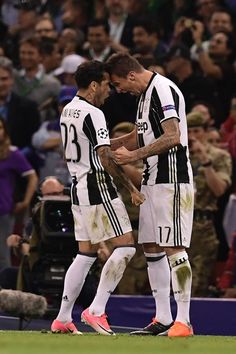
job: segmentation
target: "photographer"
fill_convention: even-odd
[[[194,180],[196,190],[195,195],[195,203],[192,238],[191,246],[189,250],[189,256],[193,271],[192,296],[204,296],[208,295],[208,288],[210,279],[216,259],[218,247],[218,241],[214,225],[214,219],[217,208],[217,201],[219,197],[223,195],[231,183],[231,173],[232,165],[230,156],[227,152],[212,145],[207,141],[207,132],[204,118],[199,112],[192,112],[187,115],[190,157],[193,170]]]

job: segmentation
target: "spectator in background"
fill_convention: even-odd
[[[189,250],[189,256],[193,271],[192,292],[193,296],[207,296],[209,283],[213,272],[217,256],[218,246],[218,241],[214,224],[214,216],[217,210],[217,200],[224,194],[231,184],[231,160],[229,155],[226,151],[217,148],[207,142],[207,134],[205,121],[201,113],[195,112],[190,112],[187,116],[189,144],[190,150],[190,158],[193,170],[195,189],[195,199],[193,228],[191,246]]]
[[[79,65],[86,61],[87,60],[83,57],[79,55],[75,54],[69,54],[71,55],[66,55],[63,59],[60,66],[54,71],[54,75],[57,76],[60,81],[63,85],[73,86],[77,86],[76,85],[74,77],[74,74],[76,70]]]
[[[62,143],[60,130],[60,126],[59,117],[58,119],[43,122],[38,131],[33,134],[32,140],[32,144],[37,150],[41,157],[43,161],[42,165],[40,168],[39,175],[41,180],[47,176],[54,175],[59,178],[66,185],[68,185],[70,181],[69,174],[63,155],[62,147]],[[75,87],[67,86],[63,86],[60,93],[58,100],[58,110],[60,115],[65,105],[72,100],[75,95],[77,91]]]
[[[191,112],[200,112],[204,118],[206,123],[208,127],[212,127],[215,123],[215,118],[214,120],[215,114],[212,104],[209,104],[209,100],[207,101],[201,101],[195,102],[191,108]]]
[[[219,97],[220,103],[219,109],[220,113],[216,119],[216,126],[219,127],[229,110],[230,99],[232,95],[235,82],[235,74],[232,62],[233,62],[234,48],[235,48],[233,38],[229,33],[223,32],[218,32],[213,35],[210,40],[208,52],[203,48],[202,44],[203,26],[200,22],[196,22],[196,23],[192,30],[194,40],[197,47],[198,59],[198,63],[205,77],[211,79],[213,82]]]
[[[68,1],[63,1],[62,8],[62,19],[64,27],[74,28],[78,28],[84,31],[85,32],[89,18],[90,6],[90,1],[82,0],[66,0]]]
[[[219,8],[214,11],[211,16],[207,27],[208,31],[208,40],[202,41],[202,46],[206,52],[209,48],[209,37],[210,37],[217,33],[222,31],[228,33],[233,33],[233,28],[234,30],[232,17],[231,15],[227,10]],[[198,56],[196,43],[191,48],[191,58],[195,60],[197,60]]]
[[[40,39],[43,38],[47,37],[48,38],[56,39],[58,35],[55,29],[54,22],[49,18],[40,18],[36,24],[35,27],[35,36]]]
[[[4,119],[0,116],[0,191],[1,189],[0,198],[0,226],[1,224],[0,233],[0,270],[10,266],[10,253],[6,243],[6,240],[9,234],[13,233],[14,219],[14,215],[28,208],[32,197],[36,189],[38,179],[35,172],[25,158],[16,147],[12,146],[7,130],[6,124]],[[14,200],[14,194],[16,186],[16,176],[21,176],[27,178],[27,184],[23,199],[16,203]]]
[[[230,112],[228,117],[222,125],[220,130],[222,134],[223,138],[223,140],[226,144],[229,151],[233,159],[236,161],[236,94],[234,94],[231,99]]]
[[[35,2],[31,2],[29,1],[24,3],[19,1],[19,2],[14,5],[17,10],[18,8],[18,21],[16,25],[11,27],[10,29],[10,33],[13,37],[14,39],[21,40],[26,37],[31,36],[34,31],[35,23],[37,23],[39,14],[38,16],[37,6]]]
[[[196,71],[191,60],[189,48],[182,44],[180,44],[172,47],[166,57],[165,63],[165,67],[167,75],[175,82],[183,93],[185,98],[186,106],[186,111],[189,112],[192,106],[195,102],[200,100],[209,102],[213,105],[217,105],[217,98],[215,94],[215,90],[210,80],[206,78],[200,73]]]
[[[218,148],[221,148],[222,146],[222,139],[220,133],[218,129],[214,127],[212,127],[208,129],[207,136],[207,141],[212,145]]]
[[[29,98],[36,102],[40,111],[42,121],[46,119],[47,115],[56,114],[51,112],[47,106],[47,102],[56,98],[59,94],[61,86],[59,81],[55,78],[46,74],[42,64],[42,57],[40,51],[40,41],[34,37],[30,37],[20,42],[19,51],[20,56],[21,70],[15,72],[15,76],[14,91],[21,96]]]
[[[132,0],[126,0],[125,3],[125,7],[126,11],[130,16],[134,17],[138,17],[144,14],[145,13],[147,13],[148,8],[150,4],[150,1],[148,0],[138,0],[140,1]],[[154,1],[153,4],[155,7]]]
[[[92,60],[96,60],[101,62],[105,62],[114,52],[115,54],[115,50],[113,50],[110,43],[109,28],[109,27],[106,21],[99,19],[95,19],[88,24],[87,38],[88,44],[88,48],[84,50],[83,54],[87,59]]]
[[[6,49],[6,54],[14,63],[14,65],[19,66],[19,52],[18,54],[19,43],[21,40],[26,38],[34,33],[35,22],[36,23],[38,19],[38,14],[35,2],[22,2],[18,1],[20,2],[15,2],[14,7],[17,8],[18,15],[17,19],[17,23],[15,25],[9,26],[6,32],[2,38]]]
[[[36,103],[26,98],[20,96],[13,92],[12,93],[12,89],[14,84],[13,67],[11,60],[5,57],[0,57],[0,114],[6,122],[9,134],[12,144],[16,146],[25,153],[29,152],[32,149],[31,140],[33,133],[38,129],[40,122],[40,116],[37,107]]]
[[[157,25],[151,17],[152,16],[146,17],[141,18],[135,22],[133,29],[133,37],[134,47],[132,53],[136,59],[142,58],[146,57],[153,58],[155,63],[161,63],[167,51],[167,47],[161,40],[159,30],[157,29]]]
[[[77,54],[81,52],[82,50],[82,46],[84,42],[84,33],[79,29],[66,28],[60,33],[58,42],[59,46],[59,50],[62,56],[63,57],[64,57],[70,54]]]
[[[235,182],[236,174],[236,93],[234,93],[231,99],[230,112],[228,117],[225,121],[221,126],[220,131],[222,135],[223,143],[224,143],[232,158],[233,164],[233,191],[236,191],[236,180]]]
[[[132,32],[134,23],[132,18],[127,12],[125,4],[125,0],[105,0],[106,7],[108,12],[108,17],[109,31],[110,37],[112,40],[112,46],[114,50],[119,51],[123,51],[132,48],[133,46]]]
[[[59,51],[58,40],[53,38],[47,37],[42,37],[40,44],[40,51],[42,58],[41,62],[44,68],[46,74],[54,76],[54,73],[55,69],[59,67],[61,63],[61,55]]]
[[[16,25],[18,22],[18,14],[19,10],[14,6],[14,1],[12,0],[4,0],[2,1],[1,2],[1,18],[4,24],[10,27],[9,28],[13,27],[11,26],[16,26]]]
[[[196,16],[203,22],[206,27],[208,24],[212,14],[221,4],[221,0],[197,0],[196,3]]]

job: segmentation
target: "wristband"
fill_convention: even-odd
[[[203,166],[201,167],[208,167],[212,166],[212,161],[210,160],[205,163],[201,165]]]

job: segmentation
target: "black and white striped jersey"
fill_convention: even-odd
[[[163,134],[162,123],[163,122],[174,117],[178,119],[181,134],[180,139],[181,145],[173,148],[167,152],[162,154],[149,157],[144,160],[143,184],[148,185],[152,185],[160,183],[192,183],[192,171],[189,159],[187,131],[187,127],[184,98],[181,92],[173,82],[160,74],[154,73],[146,89],[142,94],[139,100],[136,120],[139,148],[151,144]]]
[[[110,145],[110,140],[104,114],[101,110],[91,104],[81,97],[75,96],[72,101],[65,106],[60,117],[60,122],[62,138],[64,148],[64,152],[68,168],[72,178],[71,194],[72,198],[72,203],[78,205],[94,205],[104,203],[117,197],[117,191],[111,176],[103,168],[96,150],[98,146]]]

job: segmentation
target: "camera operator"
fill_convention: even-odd
[[[39,236],[37,228],[38,226],[37,216],[41,205],[41,200],[48,198],[53,198],[61,196],[63,199],[64,186],[57,178],[53,176],[49,176],[41,183],[40,188],[40,193],[42,197],[40,199],[33,208],[32,212],[32,216],[29,220],[25,228],[25,231],[23,236],[16,234],[11,234],[7,239],[7,245],[12,248],[17,257],[21,259],[20,265],[18,270],[18,267],[13,267],[5,268],[0,274],[0,286],[7,289],[8,288],[15,289],[19,287],[20,290],[25,290],[23,284],[17,284],[17,277],[19,283],[23,262],[25,258],[30,259],[32,255],[30,252],[30,249],[34,244],[39,242]]]
[[[217,256],[218,245],[218,241],[215,229],[214,222],[215,213],[217,209],[217,201],[219,197],[223,195],[231,183],[231,173],[232,165],[229,153],[210,144],[207,140],[207,129],[204,118],[199,112],[192,112],[187,115],[190,157],[193,170],[194,180],[196,190],[195,197],[195,205],[191,246],[189,250],[189,257],[192,267],[193,273],[192,292],[193,296],[204,296],[208,295],[208,288],[210,279]]]

